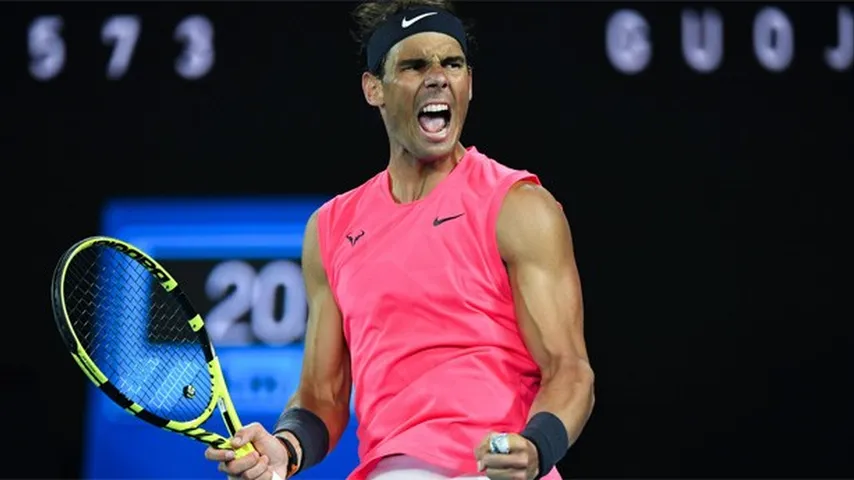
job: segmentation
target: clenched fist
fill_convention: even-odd
[[[536,447],[527,439],[517,434],[511,434],[489,433],[475,449],[475,455],[478,462],[478,470],[484,473],[490,480],[531,480],[537,476],[539,459]],[[493,439],[501,446],[507,447],[507,453],[492,453],[490,449]],[[506,441],[506,445],[500,445]]]

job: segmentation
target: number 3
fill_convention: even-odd
[[[181,42],[185,47],[175,63],[175,70],[182,77],[189,80],[194,80],[202,77],[208,73],[213,66],[215,57],[213,43],[214,31],[211,23],[206,17],[195,15],[186,18],[177,25],[174,35],[175,40]]]

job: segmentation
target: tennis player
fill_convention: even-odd
[[[233,437],[235,447],[252,441],[258,452],[236,460],[230,451],[208,449],[205,455],[230,476],[251,480],[293,476],[321,462],[339,440],[349,420],[351,386],[355,391],[360,463],[348,478],[354,480],[477,478],[504,479],[560,479],[555,466],[579,436],[594,406],[594,379],[583,336],[582,296],[569,227],[561,207],[534,174],[501,165],[473,146],[465,147],[459,141],[473,91],[467,33],[449,5],[440,0],[362,3],[355,11],[367,55],[367,70],[361,78],[365,99],[384,119],[390,150],[388,167],[357,188],[332,199],[313,214],[307,224],[302,262],[310,309],[300,385],[275,426],[270,430],[251,423]],[[507,58],[507,70],[513,69],[515,58]]]

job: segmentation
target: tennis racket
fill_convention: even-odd
[[[97,236],[84,239],[71,246],[58,261],[52,281],[52,302],[55,320],[64,343],[83,372],[104,394],[130,414],[153,425],[191,438],[217,448],[231,448],[228,438],[202,427],[218,406],[229,437],[242,427],[231,400],[216,353],[204,326],[204,322],[172,276],[155,260],[134,246],[116,238]],[[254,446],[248,444],[234,451],[237,458],[254,451]]]

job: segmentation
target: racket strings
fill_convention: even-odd
[[[72,327],[84,349],[109,380],[127,397],[155,415],[168,420],[187,421],[200,417],[210,402],[213,392],[203,348],[188,322],[191,312],[185,312],[180,303],[160,286],[143,266],[129,257],[108,247],[93,247],[79,253],[69,264],[65,277],[65,301]]]

